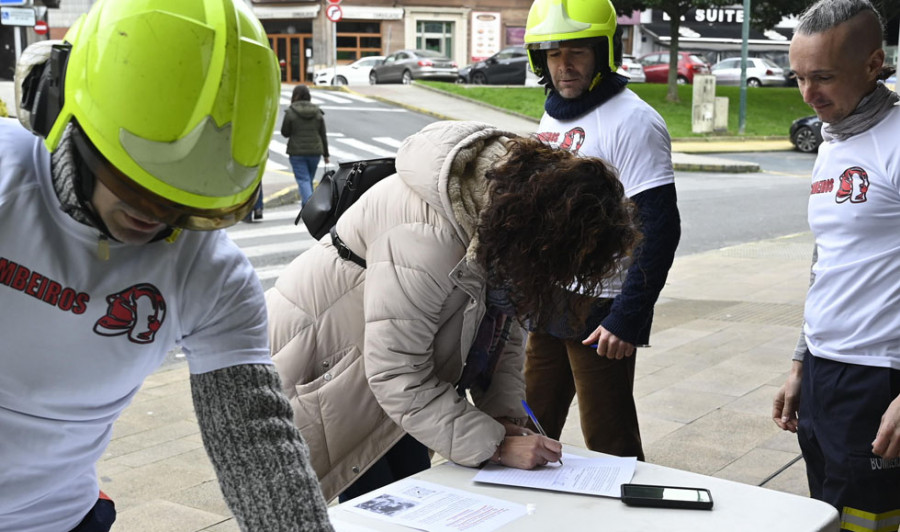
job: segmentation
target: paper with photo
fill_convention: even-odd
[[[480,495],[412,478],[407,478],[386,486],[345,504],[341,507],[351,512],[413,528],[430,532],[490,532],[526,514],[526,506]]]
[[[492,464],[486,466],[472,479],[477,482],[499,484],[548,490],[614,497],[619,498],[621,484],[631,482],[636,465],[636,457],[619,457],[585,458],[564,453],[563,458],[564,465],[554,464],[529,470],[516,469]]]

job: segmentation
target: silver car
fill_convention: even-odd
[[[747,58],[747,86],[751,87],[770,86],[784,86],[786,82],[784,70],[770,60],[762,58]],[[735,57],[722,60],[714,65],[710,71],[716,78],[716,83],[722,85],[740,85],[741,75],[741,57]]]
[[[646,77],[642,65],[635,60],[634,56],[628,55],[623,55],[622,63],[619,67],[617,73],[628,78],[631,83],[642,83],[646,82]]]
[[[455,62],[439,53],[429,50],[400,50],[386,57],[381,63],[374,66],[369,75],[369,81],[372,85],[380,83],[393,83],[397,82],[407,84],[416,79],[423,79],[456,82],[458,75],[458,68]]]
[[[369,75],[372,67],[383,60],[385,56],[368,56],[346,65],[340,65],[329,67],[315,71],[314,76],[314,81],[316,85],[363,85],[368,83]]]

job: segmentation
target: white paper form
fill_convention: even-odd
[[[565,465],[551,465],[528,470],[509,468],[497,465],[487,465],[472,479],[477,482],[500,484],[548,490],[605,496],[619,498],[621,494],[620,489],[621,484],[630,482],[633,476],[636,464],[636,457],[619,457],[585,458],[574,455],[564,454],[563,459]]]
[[[401,525],[430,532],[490,532],[526,514],[526,506],[480,495],[412,478],[407,478],[369,493],[344,506],[346,510],[369,517],[388,521]]]

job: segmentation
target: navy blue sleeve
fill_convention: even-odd
[[[665,283],[669,270],[673,263],[675,252],[681,236],[680,220],[675,185],[671,183],[644,191],[631,198],[636,204],[640,221],[643,239],[635,253],[635,259],[628,271],[621,294],[615,297],[609,314],[602,322],[603,327],[621,339],[636,345],[647,344],[653,312],[653,308]]]

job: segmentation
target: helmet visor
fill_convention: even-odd
[[[72,136],[78,153],[91,171],[113,194],[136,210],[171,227],[201,231],[221,229],[234,225],[246,216],[254,206],[259,189],[241,204],[215,209],[200,209],[180,204],[156,194],[137,184],[108,161],[87,138],[76,123]]]
[[[560,41],[545,41],[541,42],[526,43],[524,46],[527,50],[543,50],[558,49],[560,46]]]

